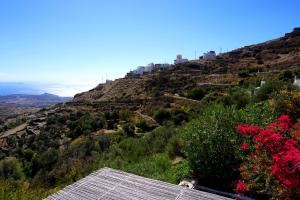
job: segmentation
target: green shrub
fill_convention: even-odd
[[[280,72],[278,76],[279,81],[280,80],[287,81],[293,79],[293,72],[289,70],[285,70],[285,71]]]
[[[248,91],[238,87],[233,89],[229,92],[229,93],[221,98],[221,103],[222,101],[223,105],[228,106],[234,105],[239,109],[244,107],[250,103],[251,99],[250,93]]]
[[[276,116],[275,109],[266,104],[260,104],[250,105],[243,109],[239,110],[233,107],[213,106],[209,107],[204,111],[203,115],[187,124],[181,131],[184,135],[185,140],[184,145],[184,151],[186,155],[193,173],[199,177],[208,186],[220,189],[230,189],[230,184],[239,177],[237,171],[240,163],[241,157],[239,149],[239,145],[241,142],[241,135],[236,133],[235,128],[236,125],[241,123],[258,124],[264,124],[273,120]]]
[[[171,120],[171,112],[166,109],[159,109],[161,110],[154,111],[154,112],[153,116],[156,121],[160,124],[163,124],[163,122]]]
[[[177,109],[173,111],[172,114],[172,121],[173,121],[175,125],[180,125],[184,122],[187,122],[189,120],[189,116],[188,113],[183,110],[179,109]]]
[[[49,150],[41,154],[41,156],[39,160],[39,162],[41,166],[41,168],[49,170],[55,165],[58,160],[59,154],[58,156],[58,151],[56,149],[50,148]]]
[[[268,99],[271,95],[271,94],[280,90],[286,85],[284,82],[278,81],[269,81],[262,85],[261,87],[258,91],[256,95],[256,100],[259,101],[263,101]]]
[[[186,97],[189,98],[196,100],[200,100],[206,95],[206,91],[204,89],[196,87],[197,88],[194,88],[187,92]]]
[[[0,179],[11,180],[20,180],[25,177],[24,176],[24,175],[21,163],[19,162],[17,158],[13,157],[7,157],[0,161]]]
[[[239,163],[235,156],[235,151],[234,140],[237,138],[234,129],[236,118],[239,115],[235,109],[230,107],[226,108],[219,106],[215,107],[212,107],[206,110],[200,118],[190,123],[185,127],[184,132],[186,139],[185,151],[192,170],[203,181],[208,185],[206,186],[216,187],[219,189],[227,189],[232,180],[236,179],[239,176],[235,170]]]

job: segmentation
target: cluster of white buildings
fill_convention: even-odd
[[[129,74],[134,75],[142,75],[146,73],[151,73],[155,70],[164,70],[168,69],[173,65],[167,64],[169,63],[161,64],[157,64],[151,63],[146,66],[139,66],[134,70],[129,72]],[[207,51],[209,52],[202,54],[204,55],[199,58],[201,60],[212,60],[216,59],[216,55],[215,51]],[[186,58],[182,58],[184,57],[180,54],[179,53],[176,57],[176,58],[174,61],[174,65],[177,65],[187,63],[189,60]]]
[[[163,70],[168,69],[170,68],[170,64],[157,64],[151,63],[146,66],[142,66],[136,67],[138,68],[130,72],[130,74],[135,75],[142,75],[146,73],[151,73],[155,70]]]
[[[154,71],[155,70],[165,70],[170,69],[171,65],[167,63],[159,64],[158,64],[151,63],[146,66],[139,66],[134,70],[130,71],[129,74],[134,75],[142,75],[146,73],[150,73]],[[182,55],[180,54],[179,53],[174,61],[175,66],[176,65],[179,64],[183,64],[189,61],[187,60],[189,59],[183,59]]]

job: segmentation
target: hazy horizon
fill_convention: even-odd
[[[69,85],[65,84],[51,83],[26,82],[0,82],[0,96],[4,96],[14,94],[21,94],[38,95],[46,93],[48,93],[56,95],[63,97],[72,97],[76,94],[81,92],[90,90],[91,89],[97,85],[91,85],[87,84],[87,85],[82,84],[74,85],[69,84]]]
[[[20,82],[27,84],[35,83],[35,87],[39,85],[38,89],[62,96],[72,96],[77,93],[91,89],[106,79],[114,79],[122,77],[131,69],[150,63],[171,63],[178,53],[189,59],[200,56],[208,50],[214,50],[218,53],[248,45],[262,42],[279,37],[290,31],[295,27],[300,26],[299,22],[300,14],[298,10],[300,3],[290,0],[285,1],[257,0],[245,2],[234,0],[225,1],[169,0],[136,1],[132,0],[90,0],[86,1],[74,0],[61,1],[57,0],[47,1],[28,0],[28,1],[13,0],[0,3],[0,44],[0,83]]]

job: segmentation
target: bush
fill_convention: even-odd
[[[276,95],[275,98],[274,98],[277,111],[281,114],[286,114],[294,118],[295,119],[300,116],[300,92],[298,91],[282,91]]]
[[[150,131],[154,129],[154,126],[149,124],[146,120],[140,120],[138,121],[137,121],[135,125],[137,126],[135,127],[138,127],[142,132],[146,132]]]
[[[21,163],[19,162],[17,158],[13,157],[7,157],[0,161],[0,177],[1,179],[12,180],[21,180],[24,176],[24,175]]]
[[[186,155],[190,165],[191,169],[195,175],[199,177],[200,181],[207,184],[207,186],[219,189],[230,189],[233,180],[238,179],[238,168],[241,161],[241,156],[238,148],[242,138],[239,134],[236,133],[234,127],[240,123],[245,123],[254,124],[258,122],[261,124],[266,124],[273,120],[276,115],[275,109],[266,104],[256,104],[254,105],[250,105],[243,109],[238,110],[233,107],[213,106],[207,108],[203,113],[203,115],[187,124],[181,131],[184,135],[184,152]]]
[[[168,121],[171,119],[171,112],[165,109],[161,109],[157,111],[154,111],[154,112],[153,116],[156,121],[160,124],[163,124],[163,122]]]
[[[227,106],[234,105],[239,109],[244,107],[250,103],[251,99],[250,93],[246,90],[239,88],[234,88],[233,90],[229,92],[229,94],[224,96],[222,99],[222,101],[223,105]]]
[[[276,92],[282,89],[286,84],[280,81],[268,81],[262,86],[261,87],[258,91],[256,95],[257,102],[258,101],[263,101],[268,99],[272,93]]]
[[[280,80],[287,81],[293,79],[293,72],[289,70],[285,70],[287,71],[280,72],[278,76],[279,81]]]
[[[207,109],[200,118],[190,123],[185,127],[184,132],[186,139],[185,151],[192,170],[198,176],[200,180],[207,184],[207,186],[215,187],[219,189],[228,189],[232,180],[236,179],[238,176],[236,169],[239,163],[235,156],[235,148],[233,140],[236,138],[233,126],[236,122],[237,112],[233,107],[226,108],[219,106]]]
[[[200,100],[206,95],[206,91],[204,89],[196,87],[197,88],[194,88],[189,91],[188,92],[186,96],[188,98],[196,100]]]
[[[41,167],[44,169],[50,170],[55,165],[58,160],[58,151],[52,148],[49,149],[49,150],[41,154],[41,156],[39,160]]]
[[[187,122],[189,119],[188,113],[187,113],[184,111],[179,109],[178,111],[178,109],[172,112],[172,121],[173,121],[175,125],[180,125],[184,122]]]

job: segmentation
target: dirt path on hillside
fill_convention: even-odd
[[[141,117],[148,121],[150,121],[155,124],[158,124],[155,119],[147,115],[143,114],[139,111],[135,111],[135,113],[139,115]]]
[[[16,134],[16,133],[21,131],[25,129],[27,125],[27,123],[23,123],[25,124],[22,124],[12,129],[6,131],[0,134],[0,138],[4,138],[10,135]]]

